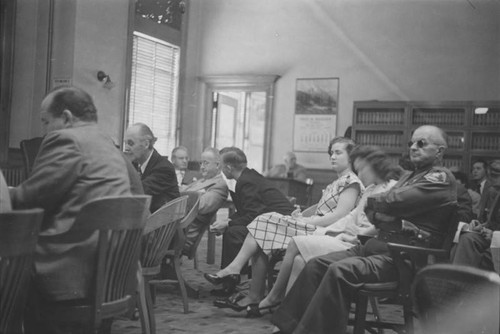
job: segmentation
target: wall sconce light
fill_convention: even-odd
[[[108,89],[112,89],[115,85],[111,80],[109,75],[107,74],[103,71],[98,71],[97,75],[97,79],[101,82],[105,81],[104,82],[103,87]]]

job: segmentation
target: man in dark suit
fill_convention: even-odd
[[[494,270],[490,246],[492,237],[494,231],[500,231],[500,159],[496,159],[491,161],[488,167],[488,174],[490,183],[490,187],[485,191],[484,195],[486,199],[486,207],[484,211],[484,216],[488,219],[471,222],[468,230],[472,232],[461,233],[458,243],[453,252],[452,263],[459,265],[465,265],[493,271]]]
[[[137,123],[126,129],[124,144],[124,153],[136,166],[141,174],[141,178],[145,194],[152,196],[150,211],[154,212],[166,203],[171,200],[179,197],[179,191],[173,166],[167,158],[160,155],[154,148],[154,144],[156,140],[150,128],[146,125],[142,123]]]
[[[44,318],[38,312],[48,312],[48,308],[43,306],[51,303],[86,298],[91,287],[92,270],[96,244],[96,239],[91,236],[71,233],[71,229],[77,214],[86,202],[104,196],[122,196],[131,194],[129,177],[125,159],[121,153],[114,145],[113,140],[99,130],[97,124],[97,111],[90,96],[82,90],[74,87],[62,87],[56,89],[47,95],[41,104],[41,118],[43,127],[47,134],[43,140],[30,177],[19,186],[9,190],[14,208],[32,208],[39,207],[45,210],[35,254],[36,273],[33,286],[30,292],[29,315],[26,320],[26,332],[31,333],[54,333],[53,324],[44,323]],[[40,309],[35,309],[37,304],[41,304]]]
[[[397,280],[399,274],[387,247],[387,242],[405,243],[418,242],[425,233],[426,243],[435,248],[442,247],[449,231],[457,226],[452,222],[457,200],[456,182],[450,171],[440,166],[447,144],[446,135],[444,131],[434,126],[421,126],[415,130],[409,143],[410,158],[415,167],[415,171],[404,175],[392,189],[384,193],[375,195],[369,197],[365,211],[369,219],[377,228],[379,232],[378,237],[369,240],[362,246],[356,246],[346,251],[336,252],[315,258],[309,261],[284,299],[280,307],[273,315],[273,323],[278,326],[282,333],[326,333],[345,334],[346,330],[350,306],[358,290],[365,283],[387,282]],[[403,220],[408,220],[416,226],[415,237],[410,240],[406,231],[408,224],[403,224]]]
[[[277,212],[281,214],[288,215],[295,209],[284,195],[259,173],[252,169],[247,168],[247,159],[243,151],[235,147],[227,147],[221,150],[222,164],[222,171],[227,178],[236,180],[235,191],[230,193],[236,209],[236,212],[230,217],[229,221],[216,221],[211,227],[211,231],[223,232],[223,243],[221,267],[224,268],[233,260],[238,253],[248,232],[246,226],[255,218],[259,215],[270,212]]]
[[[178,185],[182,192],[185,186],[190,184],[196,181],[202,177],[199,172],[188,169],[189,155],[187,148],[183,146],[178,146],[172,150],[171,159],[174,166]]]

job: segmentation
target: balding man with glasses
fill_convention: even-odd
[[[409,244],[421,241],[422,245],[438,248],[442,247],[453,221],[452,217],[457,201],[456,181],[450,171],[440,166],[447,145],[446,134],[438,127],[425,125],[415,130],[408,145],[411,162],[415,165],[415,170],[403,176],[393,188],[387,192],[369,197],[365,211],[369,219],[379,229],[379,236],[368,241],[365,245],[356,246],[346,251],[338,252],[315,258],[309,261],[273,317],[273,323],[277,325],[282,333],[346,333],[349,309],[357,290],[365,283],[387,282],[397,280],[399,274],[387,248],[387,242],[392,242]],[[407,220],[413,224],[407,226]],[[410,232],[416,235],[410,237]]]

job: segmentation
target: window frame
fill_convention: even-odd
[[[177,95],[176,120],[175,131],[175,146],[177,146],[181,137],[181,123],[182,113],[180,112],[182,108],[181,90],[185,81],[183,67],[185,64],[185,57],[186,35],[185,28],[188,17],[185,13],[182,18],[181,31],[163,24],[158,24],[148,19],[143,17],[135,12],[135,0],[129,0],[129,16],[128,37],[127,57],[126,66],[127,70],[126,81],[127,82],[125,94],[125,109],[122,120],[120,139],[120,148],[123,149],[124,143],[124,133],[129,125],[130,117],[130,97],[132,77],[133,42],[134,32],[138,32],[179,47],[180,58],[179,61],[179,71]]]

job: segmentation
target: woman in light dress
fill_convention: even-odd
[[[258,316],[263,311],[278,306],[285,294],[285,288],[290,288],[307,261],[314,257],[323,255],[333,252],[345,250],[352,247],[358,243],[357,235],[363,235],[372,236],[376,234],[376,229],[369,221],[364,212],[366,201],[369,196],[389,190],[396,182],[402,171],[399,167],[392,164],[385,153],[375,146],[359,146],[352,152],[351,159],[355,170],[366,188],[363,196],[356,208],[343,218],[325,228],[317,228],[313,236],[299,236],[293,237],[289,244],[274,286],[267,296],[259,303],[258,307],[252,306],[249,310],[254,316]]]
[[[299,210],[294,211],[290,217],[276,213],[266,213],[259,216],[247,226],[249,233],[246,238],[239,253],[229,265],[215,274],[205,274],[205,278],[213,283],[223,281],[224,277],[228,278],[237,276],[248,261],[252,257],[252,279],[248,296],[241,299],[234,298],[232,303],[214,303],[219,307],[227,307],[239,311],[250,305],[256,305],[263,298],[265,289],[265,281],[267,270],[268,254],[275,249],[286,249],[291,238],[298,235],[312,235],[316,229],[327,226],[348,214],[357,204],[364,190],[362,183],[351,169],[351,164],[349,156],[355,145],[352,140],[342,137],[336,137],[330,143],[328,150],[333,170],[337,173],[338,178],[326,188],[321,199],[318,203],[315,216],[307,217],[302,217]]]

